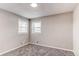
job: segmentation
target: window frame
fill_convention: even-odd
[[[31,27],[32,29],[31,29],[32,33],[41,33],[42,29],[41,31],[41,21],[32,21],[32,23]],[[32,30],[35,29],[34,27],[33,29],[33,23],[39,23],[40,25],[40,27],[36,27],[40,29],[40,31],[38,31]]]
[[[18,33],[23,34],[24,33],[28,33],[28,23],[26,19],[23,19],[19,18],[18,21]],[[27,23],[25,24],[21,25],[23,24],[21,23]],[[23,29],[24,27],[24,31],[22,31]],[[23,27],[23,25],[24,25],[24,26]]]

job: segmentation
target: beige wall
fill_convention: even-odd
[[[36,44],[42,45],[45,46],[55,47],[67,49],[72,50],[73,48],[72,33],[72,20],[73,22],[72,17],[72,13],[66,13],[62,14],[51,16],[39,18],[32,19],[32,23],[33,22],[41,21],[42,25],[42,30],[41,28],[42,32],[40,33],[30,33],[31,34],[30,38],[31,36],[30,40],[31,38],[31,43]],[[0,53],[5,53],[7,51],[14,49],[23,45],[24,45],[28,44],[29,33],[24,33],[25,34],[18,33],[18,22],[19,18],[23,20],[25,20],[25,18],[18,16],[9,12],[8,12],[1,10],[0,11]],[[25,21],[28,23],[28,20]]]
[[[79,57],[79,3],[78,5],[75,9],[73,15],[73,43],[74,51],[75,55],[78,55]]]
[[[5,53],[5,52],[16,48],[26,44],[28,43],[28,33],[23,33],[25,34],[18,33],[18,22],[19,18],[23,20],[26,19],[18,16],[17,16],[14,14],[1,10],[0,11],[0,53]],[[28,20],[25,21],[28,23]]]
[[[73,16],[72,18],[72,13],[63,13],[65,14],[60,14],[52,16],[45,17],[32,19],[32,22],[41,21],[42,25],[42,30],[41,28],[42,32],[43,33],[31,33],[31,42],[32,44],[36,44],[45,46],[54,47],[66,49],[71,50],[73,50],[73,36],[72,38],[73,34],[73,25],[72,27],[73,23],[73,18],[72,20]]]

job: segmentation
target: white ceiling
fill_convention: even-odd
[[[0,3],[0,8],[5,9],[6,10],[17,14],[28,18],[33,18],[45,16],[57,14],[67,12],[73,11],[75,7],[77,4],[75,3],[38,3],[38,7],[34,8],[30,6],[30,3]]]

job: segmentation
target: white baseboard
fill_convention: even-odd
[[[69,51],[73,52],[73,50],[63,48],[55,47],[50,46],[42,44],[36,43],[32,43],[30,44],[35,44],[36,45],[48,47],[52,48],[59,49],[67,51]]]
[[[27,44],[24,44],[15,48],[5,51],[1,53],[0,54],[1,55],[5,54],[9,52],[19,48],[29,44],[30,43],[25,43]]]
[[[73,52],[73,50],[66,49],[57,47],[54,47],[42,44],[32,43],[31,44],[42,46],[48,47],[52,48],[59,49],[67,51],[69,51]],[[9,52],[19,48],[29,44],[31,43],[26,43],[28,44],[24,44],[15,48],[9,50],[4,52],[0,53],[0,55],[2,55]]]

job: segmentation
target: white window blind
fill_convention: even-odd
[[[41,33],[41,22],[32,22],[32,33]]]
[[[26,33],[28,30],[28,25],[27,21],[21,20],[20,18],[19,22],[18,26],[19,24],[19,29],[18,27],[19,31],[18,29],[19,33]]]

